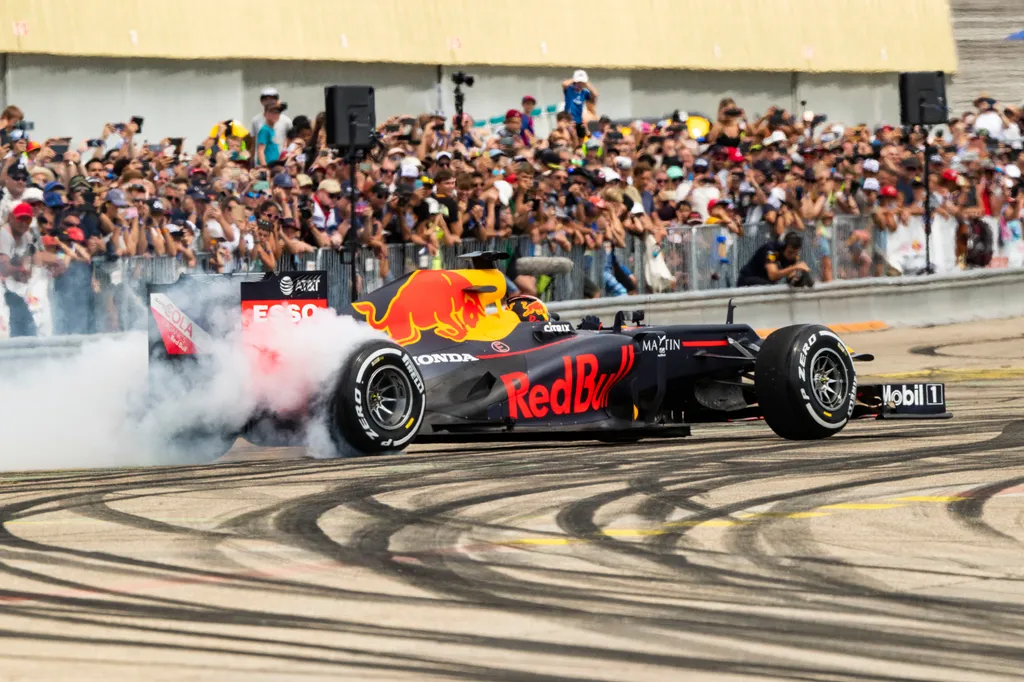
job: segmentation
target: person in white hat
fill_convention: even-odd
[[[586,132],[583,128],[584,120],[584,108],[589,109],[596,119],[595,109],[598,96],[598,93],[589,81],[586,71],[582,69],[577,69],[572,78],[562,82],[562,86],[565,97],[565,109],[572,117],[577,126],[577,131],[580,138],[586,137]]]
[[[260,101],[262,112],[253,117],[249,130],[255,136],[267,121],[265,115],[269,106],[280,103],[279,91],[273,87],[264,87],[260,93]],[[292,119],[281,111],[279,119],[273,126],[276,145],[283,149],[287,146],[287,134],[292,126]]]

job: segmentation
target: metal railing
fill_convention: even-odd
[[[276,270],[320,270],[328,272],[330,306],[340,310],[351,298],[352,257],[356,257],[357,292],[370,292],[417,269],[434,269],[468,267],[458,256],[480,250],[503,251],[516,256],[562,256],[573,262],[571,273],[537,278],[540,297],[548,301],[576,300],[595,295],[608,296],[735,288],[741,269],[761,246],[774,237],[767,223],[745,225],[743,235],[732,234],[719,225],[673,226],[657,241],[653,236],[627,235],[623,246],[613,246],[607,242],[593,249],[577,245],[567,250],[549,241],[536,242],[530,237],[484,240],[465,239],[459,244],[432,252],[417,244],[391,244],[383,251],[364,248],[354,252],[323,249],[311,253],[282,256]],[[147,283],[171,283],[184,273],[211,272],[210,258],[202,253],[195,268],[187,268],[181,260],[168,257],[133,257],[73,264],[67,273],[51,283],[49,307],[53,314],[53,334],[86,334],[146,329],[148,322],[146,291]],[[810,265],[816,281],[822,279],[822,267],[829,267],[833,279],[850,279],[874,275],[870,218],[837,217],[829,230],[808,226],[804,231],[803,259]],[[257,259],[234,262],[231,274],[262,272],[264,266]]]
[[[767,241],[778,238],[767,223],[744,224],[742,236],[735,234],[720,225],[675,226],[667,228],[667,234],[657,243],[653,238],[639,239],[631,236],[628,240],[630,267],[637,279],[638,293],[661,293],[731,288],[737,286],[740,270]],[[862,255],[867,257],[867,265],[871,264],[870,238],[865,245],[858,233],[869,235],[871,231],[870,218],[856,217],[837,217],[830,226],[806,225],[802,233],[804,240],[801,255],[817,281],[825,280],[823,267],[827,267],[832,279],[852,279],[869,275],[869,269],[860,270]],[[671,275],[672,279],[652,273],[652,269]],[[856,233],[859,239],[851,239]]]

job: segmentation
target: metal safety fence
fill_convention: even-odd
[[[768,224],[745,225],[742,235],[733,234],[719,225],[673,226],[659,240],[651,235],[628,235],[620,246],[606,242],[591,249],[577,244],[568,249],[551,242],[522,237],[481,241],[468,239],[454,246],[434,250],[415,244],[394,244],[380,250],[365,248],[354,251],[322,249],[307,253],[283,255],[276,264],[276,271],[326,271],[329,284],[329,305],[342,309],[352,296],[352,278],[355,273],[357,295],[374,290],[418,269],[449,269],[469,266],[460,256],[477,251],[501,251],[509,254],[511,259],[499,262],[512,286],[515,282],[517,260],[534,256],[563,257],[573,262],[569,273],[536,276],[535,285],[542,300],[564,301],[603,296],[735,288],[742,267],[762,245],[774,237]],[[200,254],[196,265],[188,268],[182,260],[170,257],[136,257],[80,263],[49,285],[53,334],[91,334],[146,329],[148,317],[146,292],[148,284],[170,284],[183,274],[223,274],[256,276],[265,269],[259,259],[238,259],[216,266],[206,254]],[[834,280],[870,276],[871,253],[869,224],[860,218],[837,218],[830,228],[807,226],[802,256],[818,281],[826,269]]]
[[[668,227],[663,239],[658,240],[649,235],[642,238],[628,237],[626,253],[614,252],[618,259],[626,263],[635,278],[637,293],[664,293],[732,288],[737,286],[741,270],[768,241],[779,239],[770,225],[764,222],[744,225],[742,234],[736,234],[719,224]],[[803,237],[801,259],[807,263],[815,280],[851,279],[870,276],[871,254],[871,219],[862,217],[836,217],[831,225],[818,224],[805,226],[801,233]]]

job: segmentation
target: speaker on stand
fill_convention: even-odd
[[[376,141],[374,86],[362,85],[336,85],[325,87],[325,132],[327,145],[344,151],[349,166],[350,236],[347,245],[351,260],[351,299],[354,303],[358,298],[358,245],[355,234],[356,176],[358,155],[374,148]]]
[[[925,128],[925,140],[923,156],[923,180],[926,190],[924,210],[926,266],[925,274],[933,274],[933,269],[930,256],[931,222],[930,153],[928,141],[928,126],[944,124],[948,118],[945,87],[945,74],[941,72],[911,72],[900,74],[899,79],[901,114],[901,124],[905,126],[921,126]]]

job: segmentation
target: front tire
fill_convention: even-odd
[[[755,389],[759,406],[766,422],[778,436],[792,440],[811,440],[827,438],[837,433],[846,426],[854,409],[857,386],[855,368],[845,345],[835,333],[821,325],[795,325],[774,331],[762,345],[755,362]]]
[[[363,454],[370,455],[399,451],[411,444],[422,424],[426,400],[424,382],[411,356],[401,347],[386,341],[373,341],[360,348],[342,370],[328,405],[328,430],[335,449],[344,452],[347,444]]]

